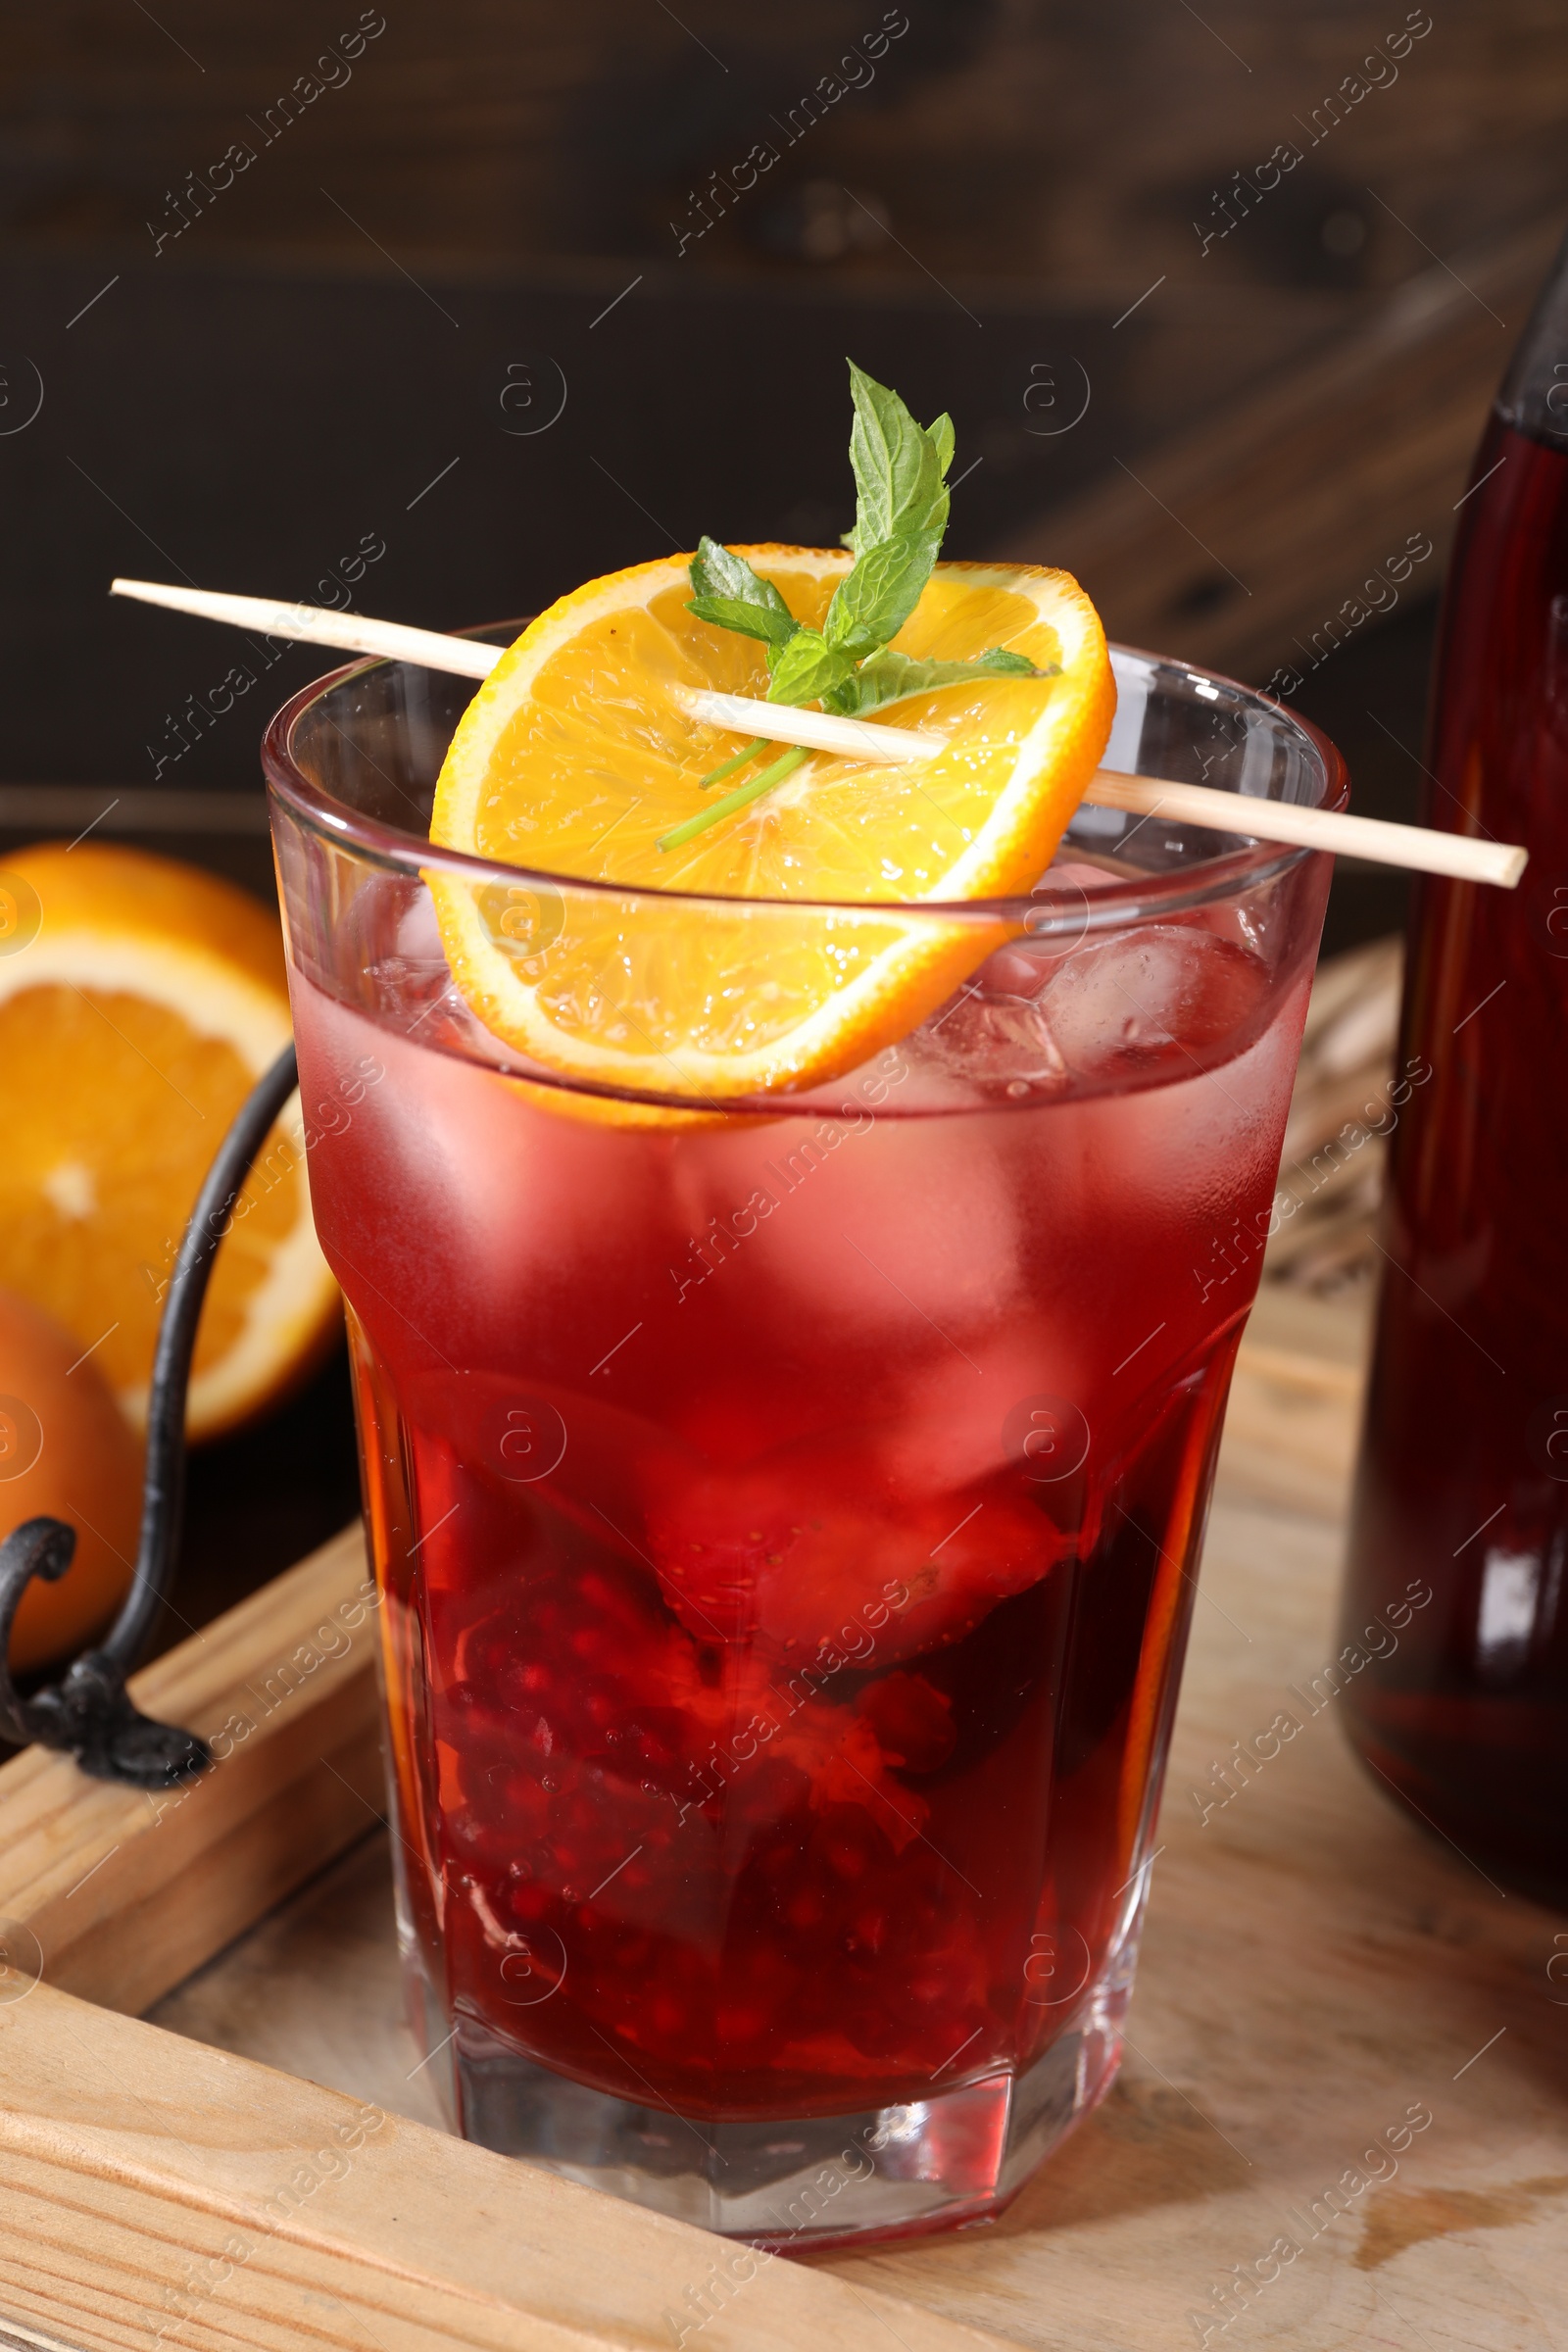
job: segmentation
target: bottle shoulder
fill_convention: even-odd
[[[1538,298],[1497,395],[1496,412],[1514,430],[1548,446],[1568,452],[1568,240],[1566,236]]]

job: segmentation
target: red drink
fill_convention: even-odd
[[[368,1510],[380,1581],[405,1931],[426,2036],[465,2131],[722,2228],[782,2242],[921,2227],[993,2211],[1112,2077],[1226,1383],[1266,1231],[1326,880],[1319,860],[1245,852],[1215,880],[1174,834],[1148,843],[1158,876],[1115,858],[1123,819],[1090,818],[1106,854],[1049,874],[1034,917],[911,1037],[780,1115],[669,1121],[516,1078],[450,983],[414,848],[398,876],[361,870],[283,812],[278,819],[305,1102],[323,1105],[311,1184],[321,1241],[350,1298]],[[1339,780],[1295,721],[1223,688],[1238,760],[1281,744],[1319,796]],[[1187,676],[1130,657],[1178,767],[1177,718],[1213,744]]]
[[[1568,1250],[1560,1210],[1568,1159],[1568,1123],[1559,1066],[1568,1015],[1568,447],[1551,445],[1550,393],[1540,385],[1523,432],[1497,413],[1481,444],[1450,570],[1428,764],[1433,778],[1422,821],[1528,844],[1532,861],[1517,895],[1428,879],[1416,887],[1401,1054],[1421,1055],[1436,1074],[1411,1104],[1394,1142],[1384,1287],[1359,1482],[1344,1632],[1348,1642],[1393,1597],[1418,1600],[1396,1646],[1359,1671],[1346,1697],[1353,1737],[1376,1769],[1477,1862],[1559,1900],[1568,1892],[1568,1613],[1561,1588],[1568,1547]],[[1546,355],[1568,345],[1555,333],[1535,359],[1546,388],[1562,381]],[[1549,306],[1523,355],[1553,325]]]

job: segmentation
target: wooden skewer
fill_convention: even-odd
[[[767,739],[874,761],[928,760],[946,748],[946,738],[939,733],[860,720],[788,706],[773,705],[755,698],[712,691],[675,688],[671,698],[701,722]]]
[[[1523,849],[1447,833],[1100,767],[1083,797],[1092,804],[1281,843],[1453,877],[1516,887],[1528,858]],[[881,761],[926,760],[945,746],[934,733],[771,705],[757,699],[710,691],[676,689],[676,699],[699,720],[746,734]]]
[[[1435,830],[1344,814],[1303,805],[1268,801],[1207,787],[1099,768],[1083,797],[1092,804],[1268,840],[1447,876],[1515,887],[1528,859],[1523,849]],[[700,690],[677,690],[676,697],[695,717],[717,726],[861,759],[908,760],[928,759],[943,748],[943,739],[933,733],[776,706],[752,698]]]
[[[1514,889],[1524,870],[1529,853],[1517,846],[1102,768],[1083,797],[1094,805],[1399,867]],[[323,608],[117,578],[110,593],[282,637],[423,665],[479,679],[489,676],[505,649]],[[857,760],[926,760],[942,749],[944,739],[935,733],[770,704],[756,698],[677,688],[675,697],[695,719],[751,736],[831,752]]]
[[[329,609],[116,577],[109,593],[279,637],[381,657],[482,679],[497,665],[505,649]]]
[[[1097,771],[1084,798],[1097,805],[1167,819],[1442,876],[1515,889],[1525,869],[1529,853],[1522,847],[1284,802],[1267,801],[1188,783],[1159,780],[1102,768]]]

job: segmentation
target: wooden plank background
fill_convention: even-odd
[[[1262,677],[1296,661],[1372,568],[1419,533],[1435,552],[1406,594],[1435,592],[1469,449],[1568,207],[1568,160],[1560,137],[1568,50],[1539,0],[1455,0],[1436,16],[1372,5],[1194,12],[1148,0],[1074,15],[1014,0],[956,0],[912,13],[863,89],[849,89],[794,146],[776,126],[880,16],[856,0],[814,0],[782,16],[696,0],[678,15],[587,0],[566,19],[543,0],[412,0],[229,189],[188,196],[189,226],[159,258],[160,270],[225,269],[241,258],[298,273],[328,267],[446,285],[487,270],[543,270],[607,302],[630,283],[682,300],[701,282],[719,304],[708,330],[722,349],[726,295],[776,295],[782,359],[803,302],[912,295],[967,332],[990,301],[1039,312],[1041,354],[1004,385],[975,364],[987,418],[969,437],[986,467],[986,529],[997,544],[1079,566],[1116,632]],[[0,253],[145,267],[170,197],[259,123],[323,42],[319,13],[300,0],[235,0],[218,16],[177,0],[156,20],[104,0],[68,12],[24,11],[12,1],[12,39],[0,49]],[[711,227],[683,253],[671,225],[764,134],[783,151],[753,196],[711,197]],[[849,188],[891,225],[862,244],[814,234],[812,206],[852,207]],[[1092,355],[1095,400],[1083,428],[1056,440],[1075,366],[1073,316]],[[1303,159],[1275,188],[1236,197],[1237,182],[1288,139]],[[646,406],[648,355],[608,350],[602,365]],[[745,437],[742,420],[722,409],[703,421],[710,441]],[[997,482],[1016,485],[1015,518],[995,526]],[[1378,80],[1348,104],[1343,86],[1376,56]],[[1429,29],[1388,51],[1404,18]]]
[[[1440,252],[1561,206],[1568,195],[1561,132],[1568,70],[1556,12],[1535,0],[1447,0],[1399,59],[1385,44],[1417,10],[1374,0],[1280,10],[1227,0],[1197,13],[1151,0],[1072,12],[1021,0],[951,0],[908,13],[864,88],[849,91],[782,160],[780,182],[852,182],[887,210],[897,239],[851,251],[790,249],[764,220],[774,190],[725,213],[686,256],[686,269],[823,277],[893,273],[1138,295],[1163,270],[1188,280],[1333,295],[1397,283],[1423,263],[1418,237]],[[868,0],[803,0],[791,11],[737,11],[724,0],[629,11],[610,0],[401,0],[351,69],[213,209],[201,244],[364,256],[365,235],[321,199],[321,182],[404,261],[676,255],[667,221],[714,170],[726,171],[890,12]],[[0,56],[1,195],[10,238],[141,245],[168,188],[204,170],[361,16],[348,4],[325,18],[312,0],[229,0],[221,11],[173,0],[151,16],[99,0],[53,12],[8,2]],[[1291,139],[1305,160],[1238,231],[1203,252],[1192,221],[1210,219],[1213,195]],[[1323,130],[1322,101],[1379,48],[1374,86]],[[1146,395],[1166,416],[1186,388],[1156,378]],[[1324,241],[1323,221],[1348,211],[1364,231]]]
[[[1007,538],[1003,553],[1064,564],[1091,590],[1111,636],[1226,669],[1290,697],[1384,608],[1436,595],[1442,579],[1472,454],[1509,350],[1551,261],[1561,228],[1554,218],[1456,256],[1462,275],[1436,261],[1365,324],[1343,334],[1143,458],[1136,472],[1120,466],[1079,500],[1027,522]]]

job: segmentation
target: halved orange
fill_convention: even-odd
[[[706,806],[700,781],[741,739],[691,718],[679,690],[702,687],[763,697],[768,679],[760,646],[687,613],[689,559],[677,556],[586,583],[540,615],[508,652],[463,715],[437,783],[431,841],[543,873],[629,886],[602,893],[471,884],[449,873],[430,876],[446,951],[458,987],[487,1028],[540,1065],[579,1082],[713,1102],[798,1090],[851,1069],[914,1027],[1004,934],[968,921],[910,920],[888,902],[972,900],[1029,890],[1049,861],[1103,750],[1114,709],[1114,688],[1101,621],[1078,584],[1062,572],[1020,564],[940,564],[895,647],[915,659],[963,660],[1003,644],[1051,675],[988,676],[897,703],[885,718],[944,736],[944,749],[917,763],[814,756],[783,785],[670,853],[659,841]],[[739,549],[806,624],[817,626],[852,559],[846,552],[770,546]],[[715,910],[630,893],[690,892],[734,904]]]
[[[75,1545],[70,1568],[57,1583],[34,1578],[24,1591],[12,1633],[9,1660],[14,1671],[25,1671],[65,1653],[105,1623],[122,1600],[132,1577],[141,1508],[141,1447],[91,1358],[81,1363],[79,1342],[27,1301],[0,1289],[0,1536],[44,1513],[64,1520],[75,1530]]]
[[[26,898],[39,913],[35,936],[18,928],[0,967],[0,1281],[63,1323],[108,1380],[132,1423],[142,1427],[160,1311],[185,1218],[235,1110],[291,1036],[279,926],[267,910],[228,882],[133,849],[91,843],[36,847],[5,860],[7,904]],[[209,1437],[248,1417],[287,1386],[327,1339],[337,1314],[337,1290],[315,1238],[305,1179],[304,1133],[296,1100],[269,1137],[218,1252],[199,1326],[187,1419],[192,1437]]]

